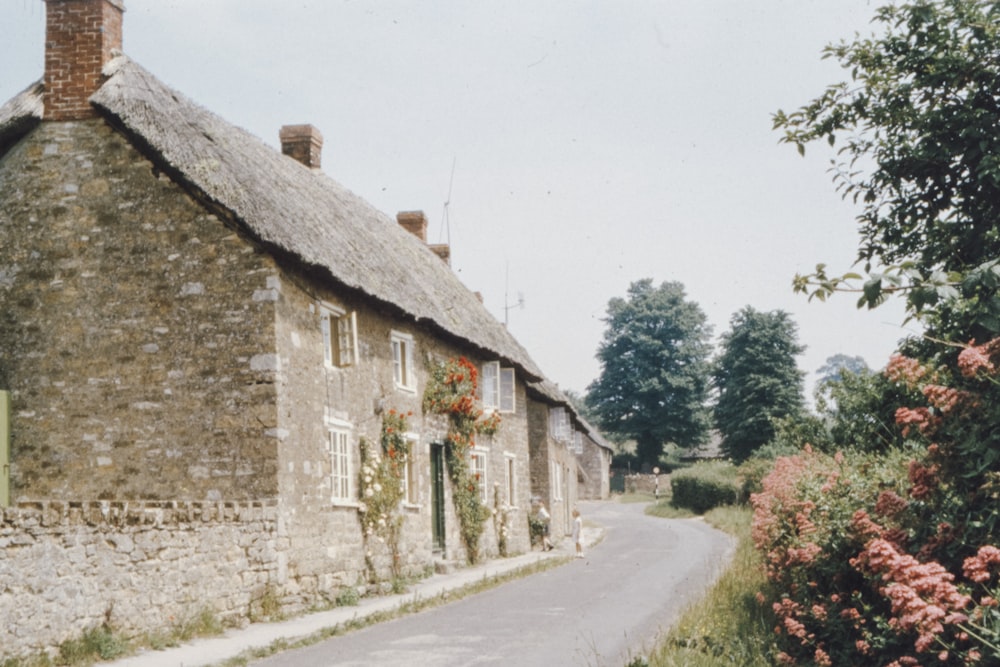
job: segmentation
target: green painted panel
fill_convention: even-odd
[[[10,395],[7,390],[0,390],[0,507],[10,506],[10,448],[11,418]]]

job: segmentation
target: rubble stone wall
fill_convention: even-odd
[[[74,502],[50,501],[24,503],[0,510],[0,619],[0,660],[57,651],[58,645],[106,623],[121,634],[138,635],[147,632],[165,632],[207,610],[223,622],[239,623],[250,617],[283,575],[280,564],[288,542],[279,536],[276,502]]]

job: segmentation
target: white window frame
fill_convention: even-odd
[[[390,331],[390,339],[394,382],[396,387],[403,390],[412,392],[416,391],[415,373],[413,367],[413,355],[414,340],[412,335],[394,331]]]
[[[403,474],[402,478],[403,490],[403,505],[409,507],[419,507],[419,481],[418,470],[416,466],[417,458],[416,450],[417,450],[419,438],[416,434],[408,433],[403,434],[409,444],[409,453],[403,462]]]
[[[516,381],[515,370],[512,368],[500,368],[499,395],[499,409],[501,413],[514,413],[516,410]]]
[[[470,473],[474,478],[479,477],[475,480],[478,487],[481,502],[485,505],[489,504],[488,491],[488,450],[477,447],[471,450],[469,456],[469,461]]]
[[[481,400],[483,409],[489,411],[495,411],[499,409],[500,391],[500,365],[499,361],[491,361],[483,364],[480,374],[480,382]]]
[[[325,365],[330,368],[342,368],[356,364],[358,358],[357,327],[356,311],[348,312],[329,303],[320,303],[321,327],[323,338]]]
[[[329,477],[331,502],[338,505],[355,504],[351,441],[353,432],[352,425],[338,421],[327,422],[326,443],[327,450],[330,460],[330,473]]]
[[[572,441],[571,448],[574,453],[578,455],[583,455],[583,433],[575,429],[572,433]]]
[[[498,411],[502,413],[514,413],[516,408],[515,397],[516,378],[514,368],[502,368],[499,361],[491,361],[483,364],[480,376],[480,384],[483,409],[487,411]]]
[[[563,407],[554,407],[550,409],[550,434],[556,441],[564,443],[569,442],[570,436],[570,424],[568,411]]]

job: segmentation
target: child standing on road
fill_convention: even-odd
[[[582,519],[578,509],[574,508],[572,513],[574,518],[573,520],[572,537],[575,544],[576,554],[576,558],[583,558],[582,535]]]

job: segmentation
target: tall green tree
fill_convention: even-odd
[[[746,459],[757,449],[771,441],[775,434],[775,419],[799,416],[803,408],[803,374],[797,367],[795,357],[806,349],[797,343],[797,327],[785,311],[760,312],[748,306],[731,317],[730,330],[721,337],[720,352],[714,367],[713,381],[718,394],[714,412],[715,424],[722,437],[722,448],[727,455],[739,461]]]
[[[656,288],[650,278],[631,283],[626,299],[615,297],[609,301],[605,321],[607,326],[596,356],[602,365],[600,376],[588,387],[587,400],[603,429],[610,433],[636,440],[639,463],[656,465],[666,442],[673,442],[685,448],[699,444],[706,439],[710,421],[707,407],[711,329],[700,306],[686,299],[683,285],[678,282],[665,282]]]
[[[928,323],[938,337],[970,336],[982,340],[1000,331],[1000,113],[1000,4],[995,0],[920,0],[889,4],[876,10],[873,35],[827,46],[824,56],[838,61],[850,74],[850,80],[828,86],[823,94],[793,113],[776,112],[773,126],[784,131],[783,139],[804,153],[806,145],[818,141],[836,148],[833,172],[837,189],[863,206],[858,219],[861,241],[856,262],[863,272],[831,276],[820,264],[815,274],[796,277],[796,289],[822,299],[833,292],[849,290],[859,293],[859,306],[876,307],[893,291],[905,295],[911,316],[929,315]]]

